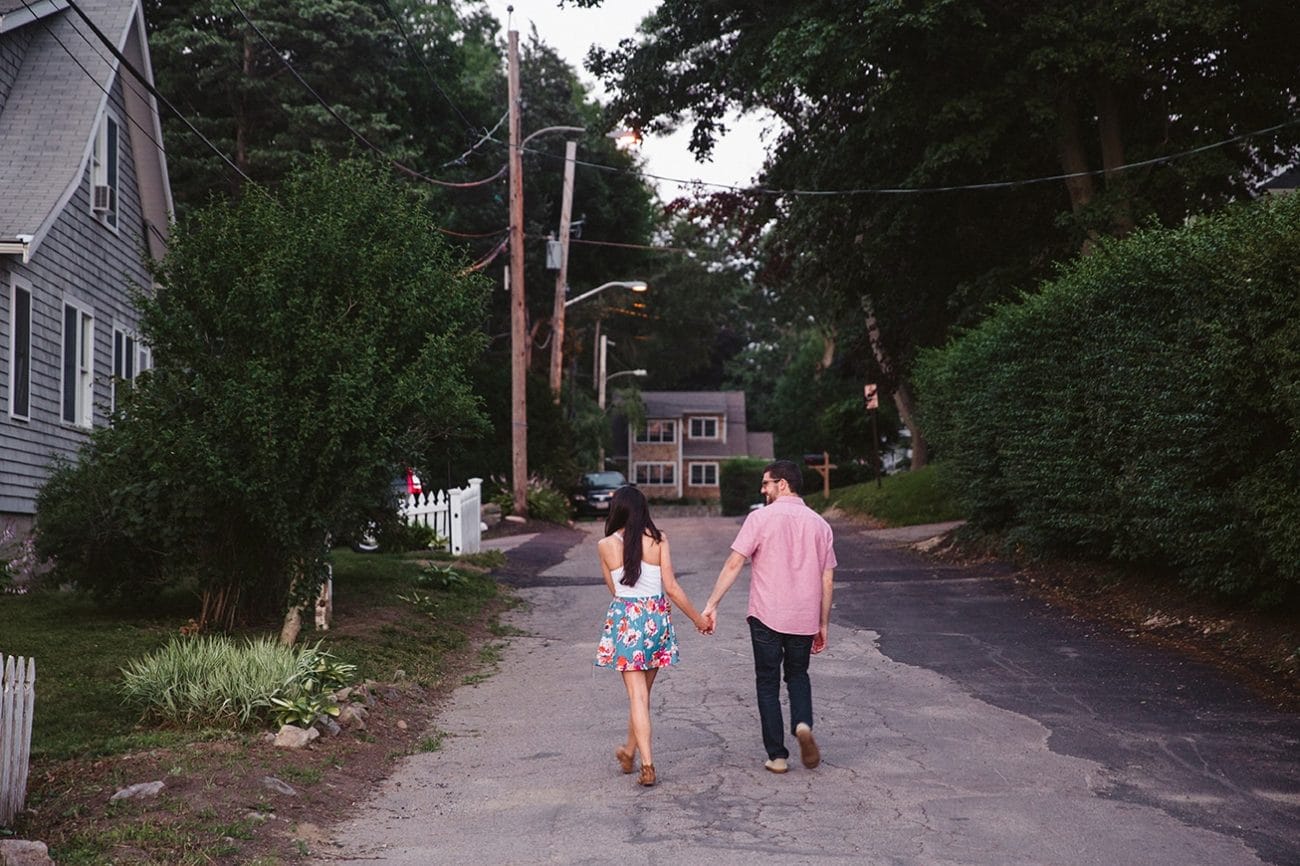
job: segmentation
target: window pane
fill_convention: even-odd
[[[135,355],[136,351],[134,338],[128,336],[125,341],[126,345],[125,354],[125,366],[124,375],[127,380],[133,380],[135,377]]]
[[[29,414],[30,393],[31,297],[30,292],[20,288],[15,288],[13,310],[13,368],[11,372],[12,411],[16,415],[26,418]]]
[[[76,422],[77,362],[79,348],[77,336],[78,311],[73,307],[65,305],[63,320],[62,399],[62,420],[70,422]]]
[[[123,349],[123,345],[124,339],[121,331],[114,330],[114,338],[113,375],[118,378],[122,377],[124,372]]]

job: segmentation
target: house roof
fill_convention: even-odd
[[[1296,166],[1276,176],[1262,186],[1262,189],[1266,191],[1281,191],[1294,190],[1300,187],[1300,166]]]
[[[671,418],[694,414],[724,413],[739,420],[745,420],[745,395],[743,391],[642,391],[641,396],[647,418]]]
[[[79,185],[92,152],[93,136],[105,111],[119,61],[101,44],[87,25],[64,3],[28,1],[36,17],[20,1],[0,0],[0,40],[21,28],[30,37],[13,85],[0,107],[0,199],[5,205],[0,214],[0,244],[26,240],[25,256],[29,259]],[[162,142],[155,101],[132,78],[124,91],[127,113],[122,133],[131,136],[146,218],[159,233],[165,230],[172,207],[164,155],[154,142]],[[78,6],[144,76],[151,75],[140,0],[80,0]],[[9,15],[26,17],[8,28],[2,26]]]

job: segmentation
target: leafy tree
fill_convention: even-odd
[[[1292,11],[1283,3],[1246,4],[1199,0],[1157,4],[1131,0],[1095,8],[1066,2],[993,4],[979,0],[910,0],[856,5],[824,0],[780,4],[665,0],[643,25],[644,39],[590,55],[589,66],[620,90],[610,113],[660,129],[691,120],[694,150],[706,156],[728,110],[769,110],[785,125],[764,171],[766,186],[795,189],[935,188],[1097,170],[1101,178],[1078,175],[1047,184],[925,194],[860,193],[846,196],[750,196],[749,224],[766,228],[764,285],[802,302],[828,330],[841,331],[857,321],[904,418],[916,429],[906,380],[916,348],[941,342],[954,326],[977,321],[991,305],[1033,285],[1056,262],[1108,232],[1122,234],[1144,219],[1172,223],[1249,190],[1252,181],[1294,154],[1296,126],[1142,169],[1120,172],[1121,164],[1166,158],[1289,119],[1298,84],[1283,40]]]
[[[296,163],[320,147],[340,156],[358,144],[355,137],[306,88],[310,87],[341,117],[385,155],[426,172],[463,152],[480,134],[497,63],[492,38],[496,26],[479,3],[462,13],[460,3],[425,4],[414,0],[301,0],[240,2],[252,24],[227,0],[147,0],[145,7],[153,65],[160,90],[239,169],[259,183],[274,186]],[[180,208],[202,205],[211,194],[237,195],[245,182],[176,117],[164,117],[172,185]],[[463,180],[484,169],[479,163],[445,167],[449,180]],[[446,82],[448,99],[428,80],[434,68]],[[305,88],[285,66],[286,59],[307,84]],[[257,33],[259,29],[280,53],[279,57]]]
[[[320,587],[330,532],[358,526],[385,498],[390,481],[404,464],[419,464],[436,441],[482,433],[480,405],[466,374],[482,346],[483,280],[455,276],[461,266],[434,232],[419,200],[378,165],[322,158],[287,178],[276,197],[252,189],[237,203],[214,203],[175,228],[168,256],[156,270],[157,293],[140,293],[143,334],[153,348],[156,367],[142,378],[111,427],[97,430],[79,463],[56,470],[41,496],[40,544],[68,576],[104,594],[137,594],[148,582],[189,582],[204,596],[203,622],[229,626],[239,614],[287,613],[283,641],[296,638],[298,607]],[[100,578],[101,551],[120,552],[124,560]],[[143,563],[137,578],[129,573],[132,562]]]

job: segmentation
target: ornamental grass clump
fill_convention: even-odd
[[[140,708],[146,717],[172,723],[195,723],[240,726],[262,723],[278,715],[282,702],[298,703],[301,698],[315,698],[345,685],[355,673],[355,666],[340,663],[318,647],[284,647],[270,638],[247,639],[241,642],[224,636],[202,636],[193,638],[174,638],[165,647],[124,667],[122,691],[128,704]],[[311,700],[312,705],[327,713],[329,701]]]

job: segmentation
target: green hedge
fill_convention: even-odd
[[[748,513],[750,505],[762,500],[760,488],[764,469],[771,461],[761,459],[743,458],[732,458],[721,463],[719,480],[722,515],[740,515]]]
[[[1151,229],[1098,247],[1020,303],[999,308],[985,323],[944,348],[923,354],[917,370],[925,430],[945,462],[957,495],[974,523],[1033,549],[1071,552],[1167,568],[1194,586],[1275,603],[1300,588],[1300,251],[1299,195],[1242,205],[1176,229]]]

